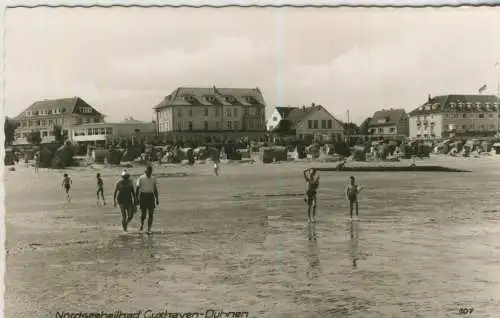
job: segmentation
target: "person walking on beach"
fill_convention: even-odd
[[[316,199],[317,195],[317,191],[319,187],[319,182],[320,178],[317,174],[317,170],[313,168],[311,169],[306,169],[303,173],[307,188],[306,193],[304,199],[308,206],[308,222],[316,222],[316,205],[317,201]]]
[[[102,197],[103,205],[106,205],[103,188],[103,181],[101,177],[100,173],[97,173],[97,205],[100,205],[100,200]]]
[[[353,214],[353,210],[355,206],[356,216],[357,217],[359,212],[358,201],[358,194],[360,193],[361,189],[362,188],[355,184],[355,177],[351,175],[350,180],[350,181],[346,188],[345,195],[346,193],[346,198],[349,202],[350,217],[352,220]]]
[[[65,173],[63,177],[62,186],[64,189],[66,193],[67,197],[67,202],[69,202],[71,201],[70,188],[71,190],[72,181],[70,177],[69,177],[67,173]]]
[[[136,199],[135,201],[134,185],[127,170],[123,170],[121,175],[122,179],[117,182],[115,187],[114,194],[114,206],[115,208],[118,202],[122,216],[122,226],[124,231],[127,232],[127,228],[128,224],[132,219],[135,211]]]
[[[153,216],[156,205],[159,205],[158,193],[156,179],[152,175],[152,167],[148,166],[146,170],[144,175],[140,176],[137,180],[136,189],[136,199],[138,200],[141,211],[141,222],[140,231],[143,231],[144,221],[146,220],[146,216],[148,216],[148,227],[147,234],[151,234],[151,229],[153,221]]]

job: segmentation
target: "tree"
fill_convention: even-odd
[[[19,123],[7,117],[5,117],[4,125],[5,141],[5,146],[12,145],[15,139],[15,131],[16,129],[19,125]]]
[[[53,127],[54,137],[58,145],[63,145],[65,142],[67,138],[67,133],[63,132],[62,127],[59,125],[54,125]]]
[[[40,144],[42,140],[40,131],[31,131],[27,136],[26,138],[28,142],[29,143],[34,145],[38,145]]]

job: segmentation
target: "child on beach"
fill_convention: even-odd
[[[349,184],[347,185],[345,195],[346,193],[346,199],[349,201],[350,217],[352,220],[354,207],[355,205],[356,215],[357,218],[359,210],[358,207],[358,196],[361,190],[360,186],[356,185],[354,176],[352,176],[351,175]]]
[[[97,204],[100,205],[100,200],[102,197],[103,205],[107,205],[106,204],[103,192],[103,181],[101,177],[100,173],[97,173]]]
[[[72,181],[70,177],[65,173],[63,178],[62,185],[62,186],[65,190],[67,195],[67,202],[69,202],[71,201],[71,197],[70,192]]]

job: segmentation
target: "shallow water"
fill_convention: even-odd
[[[461,307],[474,308],[472,317],[496,317],[500,311],[500,235],[498,197],[500,186],[498,168],[500,160],[453,161],[455,166],[474,165],[475,173],[360,173],[355,175],[364,189],[360,199],[360,221],[348,221],[343,192],[348,173],[322,173],[318,202],[318,224],[307,226],[303,198],[299,195],[304,187],[300,164],[229,166],[223,167],[223,175],[217,178],[207,175],[211,168],[193,167],[189,178],[160,178],[161,206],[156,215],[154,234],[150,237],[137,234],[137,217],[132,222],[129,235],[121,233],[119,212],[111,207],[96,207],[94,198],[93,172],[75,172],[73,202],[66,206],[59,184],[59,173],[42,171],[38,176],[31,171],[6,172],[6,200],[7,254],[5,317],[55,317],[56,311],[135,311],[150,308],[156,311],[193,312],[214,309],[229,311],[248,311],[252,317],[456,317]],[[114,179],[105,174],[106,191],[109,199]],[[23,182],[33,177],[31,191],[22,190]]]

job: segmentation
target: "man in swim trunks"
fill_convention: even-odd
[[[100,173],[97,173],[97,204],[100,205],[100,200],[102,197],[103,205],[107,205],[106,204],[103,192],[103,181],[101,177]]]
[[[358,206],[358,195],[361,190],[361,187],[357,186],[355,183],[355,177],[351,175],[349,184],[347,185],[345,195],[346,193],[346,198],[349,202],[350,216],[352,220],[354,207],[355,205],[356,212],[356,216],[358,216],[358,211],[359,213]]]
[[[67,195],[67,202],[69,202],[71,201],[70,188],[71,190],[72,181],[70,177],[65,172],[62,183],[62,187],[64,188]]]
[[[306,194],[304,200],[308,206],[308,222],[316,222],[316,207],[317,199],[316,201],[317,190],[319,186],[319,182],[320,178],[317,174],[317,170],[313,168],[314,169],[307,169],[303,172],[307,187]],[[311,214],[312,211],[312,216]]]
[[[124,231],[127,232],[128,223],[132,220],[135,209],[136,200],[135,199],[134,189],[134,185],[132,180],[130,180],[130,176],[126,169],[122,173],[122,180],[119,180],[116,184],[114,194],[114,204],[115,208],[118,202],[122,216],[122,226]]]
[[[156,205],[159,205],[158,194],[156,179],[152,175],[152,167],[148,166],[145,172],[145,174],[139,177],[136,184],[136,200],[138,200],[141,211],[141,224],[140,231],[143,231],[144,221],[148,215],[148,229],[147,234],[151,234],[151,229],[153,221],[153,216]]]

